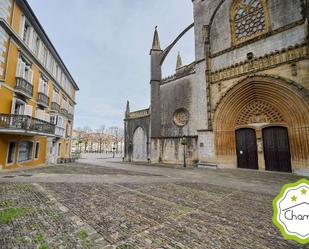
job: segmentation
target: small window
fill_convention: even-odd
[[[58,146],[58,156],[62,155],[61,154],[61,143],[59,143]]]
[[[24,142],[20,142],[19,145],[18,162],[22,162],[32,160],[33,148],[33,142],[31,141],[22,141]]]
[[[36,142],[35,151],[35,157],[33,158],[38,159],[39,158],[40,144],[39,142]]]
[[[16,147],[16,142],[10,142],[8,147],[8,151],[7,164],[11,164],[14,163]]]
[[[69,153],[69,149],[68,151],[69,146],[70,145],[66,144],[66,156],[68,157]]]

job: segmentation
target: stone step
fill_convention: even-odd
[[[204,168],[213,169],[217,169],[217,164],[204,162],[199,162],[198,164],[198,168]]]

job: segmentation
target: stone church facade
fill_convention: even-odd
[[[125,159],[170,163],[182,163],[184,152],[189,163],[201,165],[236,168],[234,167],[286,172],[309,171],[309,30],[308,26],[309,14],[309,0],[193,0],[194,23],[190,25],[165,49],[161,49],[157,29],[154,35],[153,45],[150,52],[151,62],[151,77],[150,81],[151,105],[149,109],[131,112],[128,103],[125,117]],[[182,65],[180,56],[178,56],[176,74],[167,78],[162,77],[161,69],[167,55],[182,36],[192,27],[195,31],[195,61],[188,65]]]

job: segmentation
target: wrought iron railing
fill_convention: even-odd
[[[31,98],[33,95],[33,85],[31,84],[26,80],[20,77],[16,77],[16,79],[15,90],[29,98]]]
[[[60,105],[58,103],[54,102],[52,102],[51,105],[51,110],[54,111],[59,112],[60,110]]]
[[[49,105],[49,98],[46,94],[39,92],[38,95],[38,100],[37,98],[38,104],[44,105],[42,106],[48,107]]]
[[[30,116],[21,115],[5,114],[0,114],[0,129],[21,130],[34,132],[47,134],[54,135],[55,133],[55,125],[52,124],[45,121],[30,117]]]
[[[61,108],[61,114],[64,114],[62,115],[67,116],[68,114],[68,110],[64,109],[65,108]]]
[[[56,137],[64,137],[65,133],[65,129],[57,126],[55,128],[55,133]]]

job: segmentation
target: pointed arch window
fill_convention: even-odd
[[[233,45],[235,45],[251,39],[256,37],[269,31],[269,17],[267,8],[267,4],[265,0],[234,0],[231,9],[231,21],[232,39]]]

